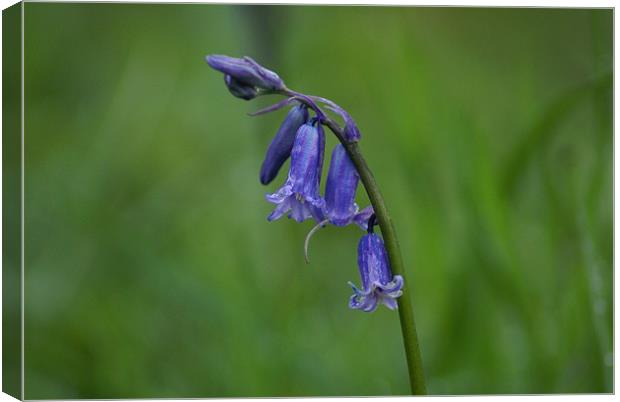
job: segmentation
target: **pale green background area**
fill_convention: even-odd
[[[285,112],[251,119],[245,114],[278,99],[274,98],[246,102],[229,96],[220,73],[210,70],[202,58],[209,53],[248,55],[278,72],[291,88],[331,98],[351,112],[363,133],[362,149],[382,189],[399,234],[416,314],[429,391],[434,394],[612,392],[612,10],[485,9],[345,7],[265,7],[196,5],[26,4],[26,21],[26,257],[26,398],[91,398],[356,395],[406,394],[408,386],[397,314],[383,309],[371,314],[348,310],[349,279],[357,283],[356,246],[362,232],[356,227],[324,229],[312,241],[310,266],[303,263],[302,244],[311,222],[265,221],[272,207],[262,197],[282,184],[285,171],[267,189],[258,183],[258,170],[265,151]],[[361,189],[357,201],[368,204]]]
[[[2,11],[2,337],[2,392],[17,398],[21,397],[22,372],[21,367],[22,334],[21,327],[21,233],[21,168],[21,56],[21,16],[22,4],[18,3]]]

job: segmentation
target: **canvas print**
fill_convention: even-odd
[[[83,399],[613,393],[613,9],[193,4],[54,3],[24,2],[3,10],[3,391],[19,399]]]

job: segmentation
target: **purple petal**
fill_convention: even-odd
[[[304,124],[297,131],[291,155],[291,165],[287,179],[283,187],[275,193],[266,196],[267,200],[280,205],[286,203],[288,209],[278,206],[270,216],[270,220],[277,219],[290,209],[292,209],[290,217],[300,222],[311,217],[320,220],[324,206],[324,200],[320,197],[318,176],[320,136],[316,126],[309,124]]]
[[[291,212],[288,217],[296,220],[297,222],[301,222],[313,216],[308,203],[293,199],[291,202]]]
[[[396,298],[402,295],[403,280],[402,276],[398,275],[392,277],[384,245],[381,237],[374,233],[370,233],[363,236],[359,242],[358,251],[358,260],[359,270],[362,282],[362,290],[356,289],[353,284],[354,294],[350,299],[349,306],[355,309],[360,309],[367,312],[374,311],[379,303],[385,304],[389,309],[393,309],[397,308]]]
[[[257,73],[265,82],[270,84],[272,88],[271,89],[284,89],[284,84],[280,77],[274,72],[266,68],[259,64],[251,58],[245,55],[242,59],[249,63],[255,68]]]
[[[359,294],[356,293],[349,297],[349,308],[354,309],[359,309],[360,307],[360,298]]]
[[[359,176],[351,160],[342,144],[338,144],[333,151],[325,190],[326,212],[331,223],[337,226],[344,226],[350,223],[354,217],[357,211],[357,207],[354,201],[359,180]]]
[[[380,271],[382,269],[384,259],[382,255],[382,244],[380,244],[380,238],[375,233],[370,233],[363,236],[360,240],[358,246],[358,267],[362,282],[362,286],[365,291],[371,290],[371,285],[376,282],[380,282]]]
[[[319,121],[318,123],[317,121],[317,129],[319,137],[319,156],[318,177],[318,181],[320,182],[322,175],[324,159],[325,147],[325,136],[323,128]]]
[[[371,312],[375,311],[378,306],[379,299],[376,297],[369,297],[365,303],[365,305],[363,309],[364,312]]]
[[[389,283],[392,279],[391,273],[384,244],[380,236],[374,233],[370,233],[363,236],[359,243],[358,252],[358,261],[360,272],[363,278],[366,277],[365,288],[366,290],[371,283],[377,282],[381,284]]]
[[[299,194],[306,199],[316,200],[320,199],[319,190],[319,175],[318,171],[320,167],[320,134],[318,128],[311,124],[304,124],[299,129],[297,133],[291,154],[291,164],[289,172],[288,180],[292,187],[292,191]]]
[[[373,214],[374,214],[374,210],[372,206],[369,206],[356,213],[353,218],[353,222],[359,226],[362,230],[367,231],[368,227],[368,221]]]
[[[400,295],[402,289],[404,285],[404,281],[402,276],[400,275],[395,275],[392,280],[392,281],[382,285],[382,292],[389,295],[396,294]]]
[[[287,184],[283,185],[278,191],[272,194],[266,194],[265,197],[267,201],[277,204],[281,203],[286,199],[293,194],[292,189],[291,191],[291,186]]]
[[[279,219],[282,216],[291,208],[289,198],[288,198],[284,200],[284,201],[277,205],[277,206],[274,210],[268,217],[268,221],[271,221]]]
[[[375,310],[378,304],[378,296],[371,290],[366,291],[358,289],[353,283],[349,282],[349,284],[352,288],[354,293],[349,300],[349,307],[352,309],[358,309],[366,312],[370,312]]]
[[[381,301],[385,306],[391,310],[394,310],[398,308],[396,299],[388,297],[385,297],[381,299]]]
[[[378,304],[378,298],[374,294],[364,295],[359,295],[355,294],[350,297],[349,302],[349,307],[352,309],[356,309],[361,310],[365,312],[373,312],[376,308]]]

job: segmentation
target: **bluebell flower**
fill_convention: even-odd
[[[223,55],[210,55],[206,57],[207,63],[213,68],[229,76],[239,83],[246,86],[251,86],[268,91],[284,89],[285,85],[281,78],[274,72],[262,66],[249,57],[235,58]]]
[[[291,154],[291,163],[287,179],[283,186],[275,193],[266,195],[266,199],[277,206],[267,219],[271,221],[278,219],[290,210],[289,218],[301,222],[309,218],[321,219],[319,213],[324,207],[324,200],[320,197],[319,188],[322,148],[324,142],[323,133],[316,121],[312,121],[303,125],[298,129]]]
[[[254,116],[265,114],[286,107],[294,102],[300,103],[289,111],[268,148],[259,175],[262,184],[270,184],[290,155],[290,167],[286,181],[276,192],[264,197],[276,206],[267,219],[272,222],[285,215],[299,222],[312,218],[318,223],[307,235],[304,246],[306,261],[308,261],[308,246],[311,236],[321,228],[329,224],[341,227],[354,223],[368,232],[361,239],[358,246],[358,264],[361,277],[361,289],[349,282],[354,292],[349,301],[349,307],[367,312],[373,312],[380,303],[392,310],[398,307],[396,299],[402,295],[404,283],[402,276],[392,274],[385,246],[381,237],[373,233],[376,217],[371,205],[360,211],[354,199],[361,178],[346,150],[361,138],[357,125],[347,111],[328,99],[307,95],[288,89],[278,75],[262,66],[249,57],[237,58],[221,55],[210,55],[206,57],[208,65],[223,73],[226,86],[235,97],[250,100],[262,94],[276,93],[287,95],[286,99],[250,114]],[[342,142],[335,147],[332,154],[325,191],[325,199],[320,196],[320,186],[325,150],[325,136],[322,124],[328,124]],[[345,121],[341,130],[334,128],[322,109],[317,105],[317,101],[323,103],[327,108],[340,116]],[[315,117],[309,120],[309,110],[314,110]]]
[[[370,312],[374,311],[381,302],[392,310],[397,309],[397,303],[396,298],[402,295],[402,289],[404,284],[402,276],[398,275],[392,276],[384,244],[381,238],[376,234],[372,232],[372,227],[369,227],[369,233],[363,236],[360,241],[358,247],[358,264],[361,277],[362,289],[358,289],[354,284],[349,282],[353,289],[354,293],[351,297],[349,303],[349,308]]]
[[[368,220],[374,212],[372,207],[368,207],[361,211],[355,201],[356,192],[359,181],[359,175],[343,144],[338,144],[333,150],[329,169],[325,191],[325,218],[332,224],[336,226],[345,226],[351,223],[357,223],[362,229],[366,229]]]
[[[337,226],[344,226],[350,223],[358,208],[354,201],[359,180],[359,175],[354,166],[343,145],[339,143],[333,150],[329,169],[325,191],[325,208],[326,216],[330,223]]]
[[[308,121],[308,111],[306,105],[299,105],[292,108],[287,115],[277,132],[268,149],[260,171],[260,182],[265,185],[269,183],[276,177],[279,170],[284,163],[289,157],[291,153],[298,129]]]

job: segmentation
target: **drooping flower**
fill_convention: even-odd
[[[360,211],[358,206],[355,202],[355,196],[359,180],[359,175],[345,148],[342,144],[338,144],[333,150],[329,169],[325,191],[325,217],[332,224],[336,226],[345,226],[351,223],[356,223],[364,230],[366,230],[369,218],[374,212],[371,206]]]
[[[299,105],[292,108],[287,115],[277,132],[268,149],[260,171],[260,182],[265,185],[271,182],[276,176],[280,168],[289,157],[291,153],[298,129],[308,121],[308,113],[306,105]]]
[[[360,210],[354,199],[360,177],[346,150],[361,139],[360,132],[355,122],[348,112],[328,99],[307,95],[288,89],[276,73],[262,66],[249,57],[235,58],[223,55],[210,55],[205,58],[209,66],[223,73],[225,83],[231,94],[241,99],[250,100],[260,95],[277,93],[288,98],[250,114],[255,116],[273,112],[296,102],[301,103],[290,110],[271,143],[268,149],[259,174],[261,183],[268,184],[274,179],[290,155],[291,161],[286,181],[276,192],[265,196],[268,201],[275,204],[275,208],[268,217],[269,221],[277,220],[288,213],[288,217],[300,222],[312,218],[319,222],[308,234],[304,245],[305,255],[308,262],[308,243],[313,233],[329,224],[344,226],[354,223],[369,232],[361,238],[358,247],[358,264],[361,277],[361,290],[349,281],[354,293],[349,300],[349,308],[372,312],[380,304],[385,304],[390,310],[398,307],[396,299],[402,295],[404,283],[402,276],[392,274],[384,244],[380,236],[373,233],[376,218],[372,206]],[[328,125],[344,145],[338,145],[333,151],[326,185],[325,200],[319,192],[324,157],[325,139],[322,124]],[[323,103],[327,108],[340,116],[344,123],[342,129],[336,129],[317,102]],[[308,121],[310,109],[316,116]]]
[[[325,191],[325,200],[326,204],[325,211],[327,217],[332,224],[338,226],[344,226],[350,223],[358,209],[357,205],[354,201],[359,180],[359,176],[351,160],[342,144],[338,144],[333,150],[329,169]]]
[[[254,87],[258,89],[269,90],[277,90],[285,88],[284,83],[280,77],[274,72],[262,66],[249,57],[235,58],[223,55],[208,55],[206,58],[207,63],[213,68],[229,76],[241,85]],[[235,92],[231,91],[233,95],[238,96]]]
[[[381,302],[392,310],[397,308],[397,303],[396,298],[402,295],[403,280],[402,276],[398,275],[393,276],[391,272],[384,244],[381,238],[376,234],[371,232],[373,228],[369,227],[369,233],[363,236],[360,241],[358,247],[358,264],[361,277],[362,289],[358,289],[353,283],[349,282],[353,289],[354,294],[350,297],[349,307],[353,309],[358,309],[367,312],[373,312]]]
[[[267,219],[271,221],[278,219],[290,210],[289,217],[299,222],[312,217],[316,219],[322,218],[317,213],[324,208],[324,202],[319,193],[319,186],[322,151],[321,147],[325,140],[321,138],[322,131],[320,130],[316,121],[312,121],[301,126],[297,132],[291,154],[291,164],[286,182],[276,193],[266,195],[266,199],[277,206]]]

